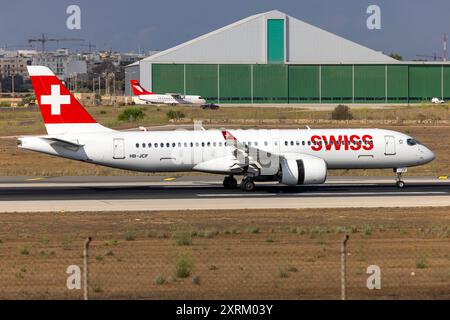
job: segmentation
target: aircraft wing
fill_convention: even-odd
[[[259,172],[265,165],[260,162],[260,154],[264,152],[266,159],[273,156],[264,151],[239,141],[228,131],[222,131],[226,146],[234,148],[233,155],[235,162],[232,168],[239,168],[246,169],[251,172],[252,171]]]

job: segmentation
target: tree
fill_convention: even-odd
[[[134,107],[127,107],[122,113],[118,115],[118,120],[121,121],[126,121],[130,122],[130,121],[134,122],[138,120],[142,120],[145,116],[144,110],[142,108]]]
[[[394,59],[401,61],[403,61],[403,58],[400,54],[396,53],[391,53],[389,56]]]
[[[334,110],[332,113],[332,119],[335,120],[352,120],[353,118],[353,116],[351,112],[349,107],[345,105],[338,105]]]

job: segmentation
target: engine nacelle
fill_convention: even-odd
[[[327,167],[326,162],[322,159],[314,157],[305,157],[300,159],[281,159],[280,167],[280,171],[278,175],[280,183],[288,185],[317,184],[321,184],[325,182],[327,175]]]

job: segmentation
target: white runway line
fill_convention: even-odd
[[[235,198],[206,198],[201,201],[197,198],[191,199],[147,199],[131,200],[127,199],[115,200],[83,200],[27,201],[2,201],[0,212],[72,212],[119,211],[170,211],[209,210],[258,209],[290,209],[313,208],[381,208],[404,207],[437,207],[450,206],[450,196],[432,195],[433,196],[411,197],[356,197],[351,199],[344,197],[328,197],[324,198],[310,197],[250,198],[243,197]]]
[[[282,193],[284,192],[277,193],[257,194],[253,193],[219,194],[195,194],[199,197],[240,197],[263,196],[274,196],[278,195],[287,196],[301,196],[305,197],[318,196],[325,196],[329,197],[336,196],[365,196],[372,195],[376,196],[393,195],[446,195],[450,193],[446,192],[406,192],[399,191],[395,192],[334,192],[300,193]]]

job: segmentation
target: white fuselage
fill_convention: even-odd
[[[167,104],[171,105],[184,104],[203,104],[207,101],[200,96],[196,95],[180,95],[158,94],[146,94],[144,95],[140,95],[136,97],[133,97],[133,101],[137,104]]]
[[[19,147],[49,154],[111,167],[146,172],[201,171],[215,173],[236,173],[226,167],[235,149],[227,145],[221,130],[194,131],[177,130],[171,131],[124,132],[117,131],[55,135],[50,136],[78,143],[80,147],[65,146],[51,143],[39,137],[19,137]],[[342,169],[402,168],[424,164],[434,159],[434,154],[426,147],[419,143],[411,145],[407,142],[411,137],[395,131],[376,129],[308,129],[287,130],[273,129],[269,130],[229,130],[236,140],[252,148],[272,154],[285,156],[296,155],[307,155],[324,159],[328,169]],[[371,136],[370,144],[362,140],[362,136]],[[338,142],[325,144],[324,140],[328,141],[333,140]],[[276,174],[277,167],[273,171],[266,174]],[[348,138],[353,136],[351,143]]]

